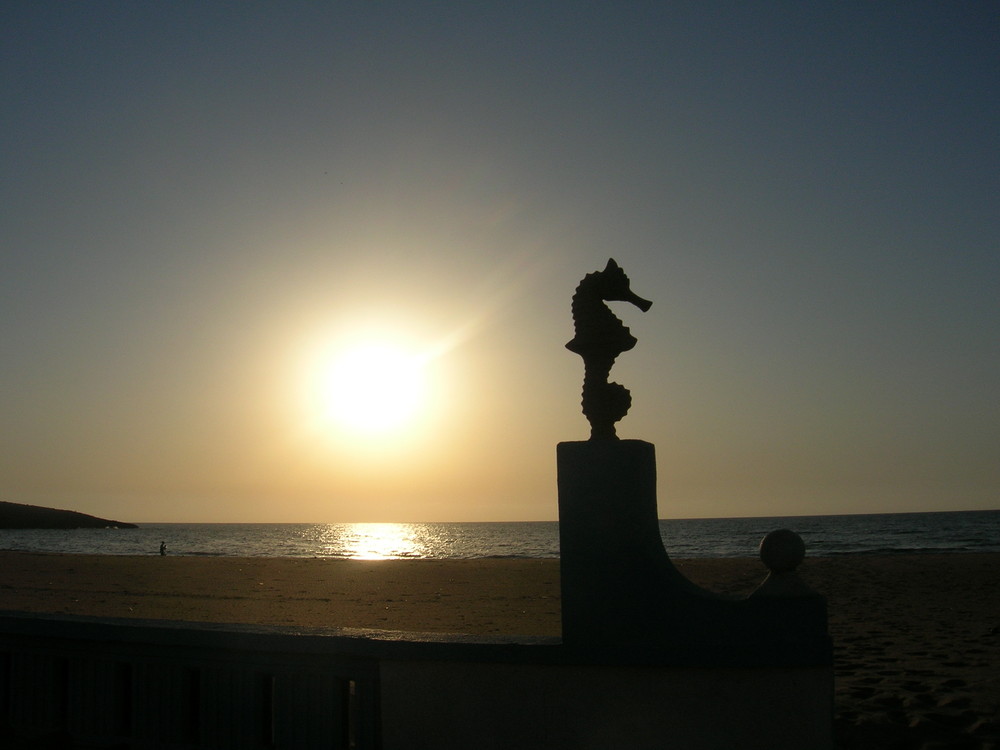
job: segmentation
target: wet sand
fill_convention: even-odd
[[[362,561],[311,559],[80,556],[0,552],[0,609],[119,617],[310,626],[360,627],[418,631],[493,634],[558,635],[560,630],[558,560]],[[829,599],[830,627],[835,646],[837,748],[854,749],[1000,748],[1000,554],[855,556],[807,559],[801,576]],[[762,579],[765,571],[756,559],[675,561],[678,567],[696,583],[722,593],[749,593]]]

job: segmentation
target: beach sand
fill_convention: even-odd
[[[560,633],[558,560],[360,561],[313,559],[80,556],[0,552],[0,609],[117,617],[488,634],[556,635]],[[837,748],[884,749],[1000,748],[1000,554],[922,555],[808,558],[800,572],[809,585],[827,596],[835,648]],[[722,593],[749,593],[765,576],[760,562],[750,559],[674,561],[693,582]]]

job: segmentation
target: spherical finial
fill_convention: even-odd
[[[802,562],[805,556],[805,545],[801,537],[796,533],[788,529],[780,529],[769,533],[760,541],[759,552],[761,560],[772,573],[781,573],[794,571]]]

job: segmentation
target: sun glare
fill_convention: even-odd
[[[407,525],[390,523],[360,523],[350,525],[345,534],[348,558],[359,560],[379,560],[419,556],[419,547]]]
[[[401,430],[410,424],[424,405],[426,387],[425,378],[425,362],[423,358],[399,346],[386,343],[365,343],[348,348],[332,356],[324,366],[317,383],[323,419],[352,434],[377,436]]]

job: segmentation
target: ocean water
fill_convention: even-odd
[[[166,542],[168,554],[191,556],[242,556],[377,559],[552,558],[559,555],[558,522],[501,522],[491,523],[247,524],[145,524],[137,529],[0,530],[0,549],[42,552],[125,555],[158,554],[161,541]],[[660,521],[661,537],[670,556],[677,559],[704,557],[755,557],[760,539],[771,530],[790,527],[803,537],[809,556],[945,552],[1000,552],[1000,511],[959,512],[720,519],[680,519]]]

